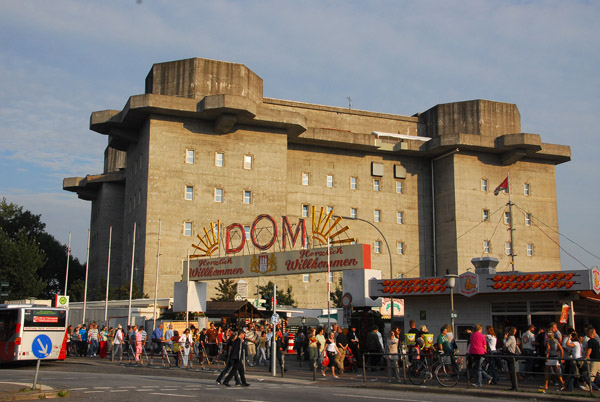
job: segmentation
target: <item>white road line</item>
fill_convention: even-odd
[[[106,391],[99,390],[97,391],[86,391],[83,393],[101,393]]]
[[[142,386],[142,388],[158,388],[158,386],[156,385],[145,385],[147,386]]]
[[[350,397],[364,399],[385,400],[395,401],[410,402],[422,402],[422,400],[416,400],[400,398],[389,398],[383,397],[365,396],[361,395],[341,394],[334,394],[334,396]]]
[[[117,388],[121,389],[134,389],[137,387],[135,386],[121,386]]]
[[[122,390],[120,389],[118,390],[112,390],[109,392],[128,392],[128,390],[122,389]]]
[[[94,387],[94,389],[112,389],[112,387]]]
[[[185,398],[197,398],[197,396],[193,395],[189,395],[173,394],[163,393],[153,392],[152,395],[169,396]]]
[[[82,387],[84,388],[70,388],[71,391],[77,391],[89,389],[86,387]]]

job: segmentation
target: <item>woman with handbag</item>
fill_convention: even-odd
[[[324,358],[323,362],[323,366],[322,375],[326,377],[327,366],[331,367],[333,378],[339,378],[335,373],[335,357],[339,352],[335,340],[335,335],[332,331],[325,343],[325,352],[326,354]],[[328,364],[325,363],[325,357],[328,359]]]
[[[182,367],[187,367],[188,365],[189,358],[191,347],[191,342],[192,340],[190,334],[190,329],[186,328],[182,336],[179,338],[180,352],[182,356]]]

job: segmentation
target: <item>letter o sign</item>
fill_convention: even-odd
[[[274,218],[266,214],[262,214],[257,217],[253,223],[251,227],[251,239],[254,246],[260,250],[264,251],[272,247],[276,240],[277,236],[277,226]],[[272,237],[268,243],[264,245],[259,244],[256,237],[256,227],[261,220],[267,219],[271,222],[273,230],[272,233]]]

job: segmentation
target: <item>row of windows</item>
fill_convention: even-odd
[[[483,252],[487,254],[491,253],[491,241],[489,240],[484,240],[483,243]],[[529,256],[533,256],[534,246],[532,243],[528,243],[526,249],[526,255]],[[505,253],[510,256],[512,254],[512,250],[511,243],[509,242],[505,242]]]
[[[526,226],[531,226],[533,221],[532,214],[530,213],[525,213],[524,217],[524,221]],[[482,212],[482,220],[485,221],[489,221],[490,219],[490,211],[487,209],[483,209]],[[510,213],[509,211],[505,211],[503,215],[503,219],[504,223],[505,224],[509,225],[511,220]]]
[[[526,197],[527,196],[531,195],[531,187],[530,183],[524,183],[523,186],[523,193]],[[488,183],[488,179],[481,179],[481,191],[487,192],[489,189]],[[505,194],[508,190],[504,190]]]
[[[214,188],[214,202],[221,203],[224,201],[224,190],[221,188]],[[242,195],[242,202],[245,204],[251,204],[253,199],[252,191],[248,190],[243,190]],[[194,200],[194,186],[185,186],[184,198],[191,201]]]
[[[396,211],[396,223],[401,224],[405,224],[404,211]],[[382,222],[382,213],[380,209],[375,209],[373,217],[374,222]],[[308,217],[309,215],[310,206],[307,204],[302,204],[301,217]],[[358,208],[350,208],[350,212],[349,217],[355,219],[358,217]],[[334,207],[328,206],[325,209],[326,213],[329,213]]]
[[[215,152],[214,161],[216,167],[223,167],[225,163],[225,154],[222,152]],[[253,161],[253,156],[248,154],[243,156],[243,163],[242,165],[243,169],[250,170],[252,169]],[[191,149],[187,149],[185,157],[185,163],[190,164],[195,164],[195,150]]]
[[[382,179],[377,178],[372,180],[372,185],[373,191],[382,191],[383,187]],[[309,186],[311,181],[310,178],[310,174],[307,172],[301,172],[301,184],[305,186]],[[358,177],[349,177],[349,190],[358,190]],[[326,175],[326,186],[329,188],[333,188],[335,184],[333,175]],[[395,181],[395,192],[400,194],[403,193],[403,181]]]

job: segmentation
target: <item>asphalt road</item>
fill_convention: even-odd
[[[481,401],[481,396],[452,395],[443,395],[427,392],[400,392],[396,390],[353,388],[341,387],[333,385],[279,382],[254,380],[250,387],[226,387],[217,385],[213,379],[182,378],[159,375],[118,374],[41,370],[38,382],[57,388],[69,388],[70,395],[60,400],[77,401],[132,401],[136,400],[151,401],[176,401],[193,400],[233,402],[263,402],[350,401],[391,401],[406,402],[429,401]],[[33,380],[33,369],[2,369],[3,381],[26,382]],[[495,399],[500,401],[509,399]]]

